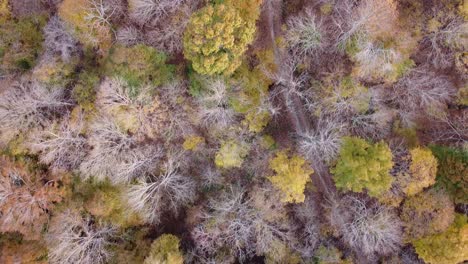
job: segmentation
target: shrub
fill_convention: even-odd
[[[174,69],[172,66],[166,64],[167,58],[165,54],[157,51],[153,48],[142,44],[130,47],[126,47],[121,45],[116,45],[112,50],[107,63],[106,64],[106,71],[109,76],[119,77],[126,81],[130,87],[139,87],[147,85],[154,86],[159,86],[168,82],[172,77]]]
[[[249,148],[245,143],[238,143],[234,140],[230,140],[222,143],[221,147],[216,154],[215,159],[215,163],[217,167],[224,168],[241,168],[244,158],[247,156]]]
[[[468,180],[466,176],[468,173],[468,151],[440,146],[431,146],[431,149],[438,161],[437,180],[437,184],[445,187],[454,199],[456,203],[468,203]]]
[[[389,172],[393,165],[391,152],[388,146],[383,142],[372,144],[362,139],[355,137],[343,137],[342,144],[337,164],[331,170],[337,188],[345,191],[362,192],[367,189],[369,196],[376,197],[382,194],[390,189],[393,179],[390,175]]]
[[[149,256],[145,259],[144,264],[160,264],[164,263],[169,264],[183,264],[184,260],[183,256],[179,249],[180,240],[176,236],[169,234],[163,234],[154,241],[151,246],[151,250]]]
[[[304,191],[307,183],[311,181],[310,176],[314,171],[308,167],[305,160],[301,157],[297,155],[289,156],[287,151],[282,151],[277,153],[275,157],[269,163],[270,168],[275,172],[275,175],[268,178],[274,186],[281,190],[283,198],[282,197],[282,202],[302,203],[305,199]]]
[[[42,49],[43,35],[41,31],[46,21],[46,16],[36,16],[17,20],[8,20],[0,24],[0,35],[2,36],[0,39],[0,56],[1,62],[0,71],[7,73],[10,73],[18,71],[26,71],[33,68]]]
[[[454,207],[452,202],[446,193],[432,189],[408,198],[403,205],[401,214],[401,218],[404,223],[405,231],[408,239],[412,240],[416,240],[428,235],[440,233],[446,230],[453,221],[454,217]]]
[[[17,162],[13,162],[8,158],[4,156],[0,156],[0,232],[19,232],[31,239],[38,239],[43,228],[48,223],[50,210],[54,207],[54,203],[59,202],[63,199],[65,193],[63,188],[59,188],[59,182],[49,179],[49,180],[43,175],[38,172],[29,172],[25,166]]]
[[[243,20],[236,9],[228,5],[221,4],[213,6],[209,5],[193,14],[187,27],[184,36],[184,54],[187,59],[192,61],[192,66],[198,73],[210,75],[217,74],[224,74],[228,75],[234,72],[241,64],[241,57],[246,50],[248,45],[253,39],[255,28],[254,23],[249,23]]]
[[[467,239],[468,225],[467,216],[458,214],[456,214],[454,221],[445,232],[438,234],[427,236],[413,242],[413,244],[417,253],[426,263],[435,264],[454,264],[462,262],[468,259],[468,237]]]

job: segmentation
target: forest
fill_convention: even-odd
[[[468,264],[468,0],[0,0],[0,264],[389,264]]]

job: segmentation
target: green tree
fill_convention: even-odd
[[[171,65],[166,64],[167,56],[163,53],[159,52],[153,48],[142,44],[130,47],[126,47],[121,45],[116,45],[112,50],[106,65],[106,71],[109,75],[123,78],[130,87],[139,87],[145,85],[151,85],[158,86],[165,83],[170,80],[174,69]]]
[[[314,171],[307,166],[305,159],[297,155],[289,156],[287,151],[279,151],[276,155],[269,163],[269,167],[275,172],[275,175],[268,178],[275,187],[281,190],[283,195],[282,202],[286,202],[299,203],[303,202],[305,198],[304,191],[307,183],[311,181],[310,176]]]
[[[460,150],[441,146],[432,146],[431,149],[438,161],[437,184],[445,187],[454,199],[456,203],[468,203],[468,152],[464,150]]]
[[[363,192],[365,188],[368,192],[369,196],[376,197],[382,194],[390,189],[393,179],[390,175],[389,172],[393,165],[391,152],[387,144],[383,142],[372,144],[358,137],[344,137],[338,160],[336,166],[331,170],[334,176],[333,178],[337,188],[346,191]]]
[[[255,24],[244,20],[235,8],[224,4],[214,5],[210,5],[193,14],[188,25],[184,35],[184,54],[187,59],[192,61],[192,66],[198,73],[210,75],[219,74],[224,74],[228,75],[234,72],[241,64],[241,58],[247,47],[252,41],[255,33]]]
[[[169,234],[163,234],[153,242],[151,246],[151,250],[149,256],[145,259],[144,264],[183,264],[183,256],[179,249],[180,240],[176,236]]]
[[[1,18],[0,22],[5,19],[5,23],[0,23],[0,71],[4,72],[25,71],[31,69],[35,64],[40,52],[41,52],[43,39],[42,29],[46,21],[46,16],[31,16],[33,17],[24,18],[17,20]],[[3,12],[0,7],[0,13]]]
[[[412,240],[421,238],[427,235],[433,235],[445,231],[450,225],[453,222],[455,213],[453,204],[448,196],[445,192],[432,189],[431,190],[419,193],[417,195],[409,197],[404,203],[402,209],[401,218],[404,222],[405,232],[408,238]]]
[[[416,252],[426,263],[433,264],[455,264],[460,263],[468,259],[468,219],[466,215],[456,214],[455,220],[445,232],[438,234],[427,236],[413,242]]]

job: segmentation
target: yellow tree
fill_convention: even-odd
[[[253,39],[255,31],[255,24],[246,22],[235,8],[229,5],[220,4],[213,6],[210,5],[196,12],[191,18],[184,35],[184,54],[187,59],[192,61],[192,65],[195,71],[199,73],[208,75],[221,74],[229,75],[235,71],[241,64],[241,57]]]
[[[144,264],[180,264],[184,263],[183,259],[183,255],[181,253],[179,249],[180,240],[176,236],[169,234],[163,234],[151,244],[151,251],[148,257],[145,259]]]
[[[269,166],[275,173],[275,175],[268,178],[274,186],[282,191],[283,195],[282,201],[285,202],[299,203],[303,202],[305,198],[304,191],[307,183],[311,181],[310,176],[314,171],[307,166],[305,159],[297,155],[289,156],[287,151],[281,151],[276,154],[276,157],[270,160]]]
[[[410,171],[410,178],[406,182],[402,183],[404,192],[409,196],[413,195],[434,184],[436,176],[438,163],[436,158],[432,154],[431,150],[418,147],[410,151],[411,158]]]
[[[391,152],[387,144],[383,142],[372,144],[358,137],[344,137],[338,161],[336,165],[331,171],[334,175],[333,179],[337,188],[346,191],[363,192],[365,188],[370,196],[375,197],[383,194],[390,189],[393,179],[390,175],[389,172],[393,165]]]

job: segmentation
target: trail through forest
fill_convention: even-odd
[[[282,17],[281,13],[283,2],[282,0],[267,0],[262,15],[267,22],[269,30],[271,44],[274,52],[276,65],[278,65],[278,70],[276,74],[280,75],[289,70],[285,68],[289,66],[285,61],[288,55],[286,50],[278,48],[276,42],[276,38],[281,35]],[[284,87],[278,87],[280,91],[281,104],[286,110],[294,133],[299,135],[311,130],[311,124],[312,120],[306,115],[306,111],[300,98],[296,93],[290,92],[291,87],[288,87],[287,84],[278,84]],[[328,171],[321,163],[320,166],[316,167],[312,179],[319,192],[328,196],[336,191]]]

